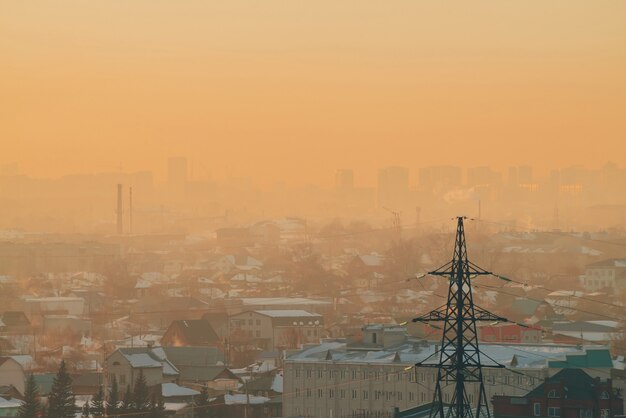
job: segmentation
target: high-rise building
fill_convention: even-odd
[[[441,165],[443,166],[433,166],[420,168],[419,173],[419,186],[428,189],[457,187],[461,185],[462,179],[462,170],[460,167]]]

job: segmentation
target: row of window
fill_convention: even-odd
[[[419,382],[423,383],[427,380],[434,383],[437,376],[433,373],[395,372],[386,372],[363,370],[365,371],[353,370],[328,370],[318,369],[315,373],[313,369],[294,369],[295,378],[300,378],[302,375],[308,379],[315,377],[322,380],[326,372],[331,380],[338,377],[345,380],[349,375],[352,380],[363,379],[383,380],[389,382],[394,381],[400,381],[407,377],[409,382]],[[502,375],[500,380],[495,375],[485,376],[485,383],[493,385],[500,384],[511,385],[515,384],[520,385],[535,386],[535,378],[531,377]]]
[[[548,417],[561,417],[561,407],[553,407],[549,406],[547,410]],[[593,418],[593,411],[590,409],[579,409],[579,418]],[[533,408],[533,412],[535,417],[542,417],[542,410],[541,403],[534,403]],[[600,418],[610,418],[610,409],[600,409]]]
[[[361,410],[355,411],[349,411],[344,413],[340,408],[335,416],[339,418],[390,418],[394,417],[393,412],[389,411],[371,410],[365,411]],[[296,407],[294,413],[298,416],[304,415],[307,417],[319,416],[323,416],[329,412],[323,409],[318,408],[316,412],[315,408],[305,408],[301,411],[300,407]]]

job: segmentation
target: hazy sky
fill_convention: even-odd
[[[0,163],[19,162],[22,172],[38,176],[97,171],[154,169],[162,177],[168,155],[188,155],[195,175],[244,175],[266,184],[283,177],[287,182],[331,183],[336,168],[355,168],[357,184],[373,181],[376,167],[398,163],[412,168],[433,164],[492,165],[496,167],[526,163],[542,168],[580,163],[595,167],[609,160],[626,167],[626,1],[492,1],[488,2],[398,1],[288,1],[96,0],[31,2],[0,0]]]

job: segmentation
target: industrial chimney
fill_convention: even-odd
[[[123,231],[123,227],[122,206],[122,184],[118,184],[117,187],[117,233],[118,235],[122,235]]]

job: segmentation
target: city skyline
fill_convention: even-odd
[[[232,171],[268,185],[284,176],[297,183],[332,182],[334,169],[347,165],[363,174],[365,183],[377,178],[371,166],[459,165],[470,160],[474,166],[533,164],[539,172],[552,165],[565,166],[581,163],[597,166],[609,160],[626,165],[625,127],[621,110],[626,107],[625,2],[609,1],[591,7],[587,2],[558,0],[548,4],[481,2],[469,6],[402,1],[395,7],[373,3],[354,5],[325,2],[301,5],[270,1],[262,5],[240,0],[221,5],[193,0],[181,5],[141,1],[131,4],[70,2],[71,7],[59,7],[53,1],[34,9],[20,1],[2,3],[0,49],[4,64],[0,68],[0,136],[4,144],[2,162],[18,161],[26,172],[45,177],[77,172],[110,171],[121,167],[134,171],[160,166],[171,153],[192,156],[191,167],[218,176]]]

